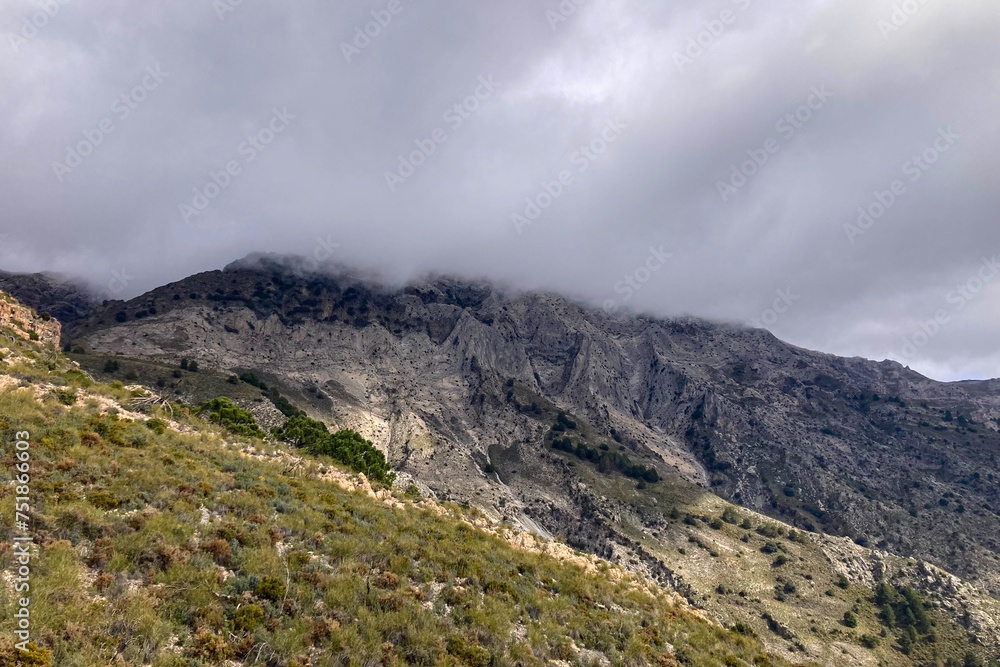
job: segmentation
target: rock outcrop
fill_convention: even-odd
[[[11,333],[43,344],[51,344],[58,347],[61,335],[61,326],[60,322],[47,313],[39,314],[32,308],[19,304],[6,293],[0,292],[0,328],[9,329]]]

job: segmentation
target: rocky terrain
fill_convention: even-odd
[[[791,665],[744,632],[729,629],[673,591],[598,558],[486,518],[474,510],[421,497],[412,487],[396,493],[325,457],[234,431],[201,419],[191,406],[174,405],[142,387],[97,383],[54,347],[9,328],[31,312],[15,303],[0,312],[5,341],[0,348],[0,499],[12,507],[16,488],[28,527],[0,519],[0,664],[13,666],[105,667],[109,665],[146,665],[150,667],[361,665],[662,665]],[[15,452],[30,452],[30,480],[13,483]]]
[[[106,302],[78,317],[62,336],[76,361],[95,376],[137,382],[191,404],[228,394],[264,421],[281,422],[283,400],[338,428],[353,427],[387,453],[403,484],[412,484],[426,495],[470,504],[494,520],[506,520],[622,564],[684,592],[728,622],[745,622],[784,655],[831,659],[840,629],[810,624],[839,616],[849,596],[834,581],[842,574],[853,587],[888,579],[921,589],[984,646],[1000,646],[994,597],[1000,592],[1000,432],[1000,381],[940,384],[891,362],[839,358],[786,345],[765,331],[730,327],[692,319],[616,318],[552,294],[511,292],[492,285],[440,278],[392,289],[342,273],[302,274],[282,261],[255,258],[162,287],[127,302]],[[784,546],[799,559],[795,579],[759,560],[771,539],[755,530],[769,520],[808,538]],[[737,503],[750,529],[719,521],[726,501]],[[196,373],[178,368],[181,359],[198,361]],[[43,293],[35,287],[36,308],[46,307]],[[863,621],[877,628],[874,611]]]
[[[37,306],[39,311],[47,312],[62,323],[72,324],[88,316],[99,301],[91,291],[67,278],[53,274],[16,274],[0,271],[0,290],[13,294],[23,303]]]
[[[53,345],[59,347],[62,331],[61,323],[46,312],[38,313],[32,308],[24,306],[6,294],[0,293],[0,327],[6,330],[3,334],[9,339],[13,336],[28,336],[30,340],[36,341],[42,345]]]

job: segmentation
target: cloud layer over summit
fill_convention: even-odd
[[[123,298],[257,251],[291,253],[379,270],[395,280],[430,271],[494,278],[522,287],[555,289],[608,308],[755,323],[796,344],[837,354],[895,359],[940,380],[1000,376],[1000,39],[1000,5],[994,0],[937,1],[725,0],[666,2],[598,0],[510,0],[499,4],[413,0],[263,2],[208,0],[137,3],[103,0],[11,0],[0,7],[0,268],[10,271],[55,271],[84,278],[101,288],[125,282]]]

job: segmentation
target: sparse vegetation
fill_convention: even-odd
[[[219,425],[236,435],[262,438],[266,435],[258,426],[253,414],[236,406],[229,398],[220,397],[206,403],[201,406],[198,413],[211,422]]]
[[[575,455],[578,459],[596,464],[598,470],[605,474],[619,472],[627,477],[651,484],[658,482],[660,477],[655,468],[634,463],[624,454],[620,452],[611,452],[608,447],[592,448],[580,442],[574,443],[571,438],[554,438],[551,442],[553,449]],[[558,424],[551,429],[553,433],[559,432],[564,429],[557,429]]]
[[[355,431],[343,430],[330,434],[325,424],[301,414],[297,414],[289,418],[283,426],[274,431],[275,437],[301,448],[316,456],[328,456],[338,463],[349,467],[353,470],[364,473],[371,479],[388,486],[392,486],[395,476],[381,451]]]

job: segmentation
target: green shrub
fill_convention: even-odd
[[[483,587],[484,593],[488,595],[501,596],[505,596],[510,600],[514,602],[519,602],[519,596],[512,586],[505,582],[501,582],[496,580],[488,580]]]
[[[286,587],[283,581],[275,577],[266,577],[254,588],[254,593],[257,597],[275,602],[279,602],[284,599],[286,592]]]
[[[903,633],[898,642],[900,651],[905,655],[909,655],[917,642],[918,638],[915,631],[911,625]]]
[[[889,628],[898,627],[904,629],[913,627],[922,634],[930,633],[931,623],[926,611],[926,603],[922,596],[910,587],[899,590],[881,581],[875,588],[874,603],[880,607],[879,619]]]
[[[850,628],[854,628],[858,626],[858,621],[856,615],[850,611],[846,611],[843,618],[843,623],[846,627]]]
[[[488,667],[491,663],[491,657],[488,651],[477,645],[467,641],[462,637],[458,635],[451,635],[447,641],[447,652],[469,667]]]
[[[239,379],[246,383],[259,388],[263,391],[267,391],[267,386],[253,373],[248,372],[240,375]]]
[[[278,438],[308,451],[314,455],[325,455],[355,471],[365,473],[369,478],[390,487],[396,478],[383,453],[354,430],[343,430],[330,434],[325,424],[300,413],[289,418],[283,426],[274,430],[274,435]]]
[[[71,406],[75,404],[77,400],[77,395],[74,389],[61,389],[52,391],[52,396],[60,403],[67,406]]]
[[[225,397],[219,397],[202,405],[198,411],[199,415],[207,416],[208,421],[218,424],[233,434],[249,437],[265,438],[265,434],[259,427],[252,413],[240,408],[229,399]]]
[[[278,410],[286,417],[291,417],[300,414],[304,414],[287,400],[284,396],[281,396],[276,390],[272,389],[267,392],[267,397]]]
[[[26,645],[27,651],[23,651],[12,646],[7,650],[0,651],[0,665],[15,667],[47,667],[51,664],[52,656],[50,650],[37,646],[33,640]]]
[[[568,418],[568,416],[564,413],[560,413],[557,418],[557,424],[562,426],[565,429],[575,430],[577,426],[576,422]]]
[[[288,556],[289,567],[296,570],[306,566],[311,562],[312,558],[309,553],[302,551],[292,551]]]
[[[108,511],[115,509],[120,505],[120,501],[111,493],[104,491],[93,491],[87,495],[88,502],[96,508]]]
[[[127,425],[116,416],[117,415],[98,415],[94,417],[88,422],[88,426],[98,435],[104,440],[114,445],[123,446],[126,444],[125,437],[127,429]]]
[[[764,537],[770,538],[774,538],[778,537],[779,533],[776,527],[770,524],[763,524],[757,528],[756,532],[760,535]]]
[[[195,633],[193,646],[191,652],[192,657],[207,661],[212,664],[219,663],[232,657],[233,653],[231,648],[223,637],[213,633],[206,628],[202,628]]]
[[[238,631],[245,632],[251,632],[258,626],[265,616],[261,607],[255,604],[241,606],[235,613],[233,618],[234,626]]]
[[[982,667],[983,663],[975,654],[971,652],[967,652],[964,657],[963,663],[963,667]]]
[[[167,422],[162,419],[157,418],[153,418],[146,421],[145,423],[147,427],[156,434],[161,435],[166,432],[168,426]]]

